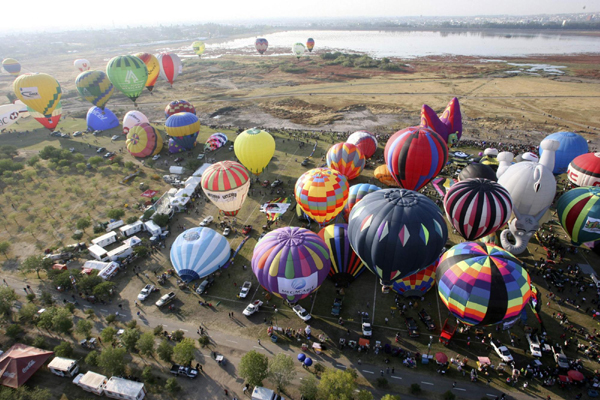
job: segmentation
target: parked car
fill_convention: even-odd
[[[421,309],[423,310],[419,311],[418,315],[421,321],[426,325],[427,329],[427,330],[432,331],[436,329],[436,326],[431,317],[425,310],[426,309]]]
[[[52,131],[50,135],[54,137],[60,137],[61,133],[60,131]]]
[[[138,300],[143,301],[147,299],[151,293],[155,291],[156,290],[155,286],[151,284],[147,284],[141,291],[138,296]]]
[[[120,135],[114,135],[111,137],[111,141],[114,141],[119,139]]]
[[[558,367],[562,369],[566,369],[570,368],[568,359],[564,353],[562,348],[560,345],[556,344],[552,348],[554,359]]]
[[[232,145],[230,146],[229,147],[229,151],[233,151],[234,150],[234,146]]]
[[[152,160],[156,161],[157,160],[161,157],[160,154],[157,154],[153,156],[152,159]]]
[[[193,379],[197,377],[199,373],[198,369],[193,368],[190,366],[186,366],[175,364],[173,364],[170,370],[171,373],[177,376],[184,376],[188,378]]]
[[[531,353],[534,357],[542,357],[542,354],[539,340],[537,336],[537,335],[526,334],[526,337],[529,344],[529,348]]]
[[[255,301],[251,303],[246,307],[242,313],[246,316],[249,316],[259,311],[260,306],[262,306],[263,302],[259,300],[255,300]]]
[[[172,301],[175,297],[176,296],[175,292],[170,292],[161,297],[155,304],[157,307],[161,307],[167,304]]]
[[[310,159],[306,158],[301,162],[301,166],[307,166],[309,162],[309,160]]]
[[[499,341],[495,340],[491,340],[491,343],[492,347],[496,353],[501,359],[503,362],[508,363],[514,360],[510,352],[506,346],[502,345]]]
[[[74,147],[70,147],[72,148],[69,148],[69,151],[72,153],[74,153],[76,149]]]
[[[199,225],[202,226],[206,226],[210,225],[210,223],[214,220],[213,216],[208,216],[202,220]]]
[[[107,152],[104,156],[104,158],[108,158],[107,159],[116,155],[115,154],[114,152]]]
[[[180,162],[184,160],[184,158],[182,157],[178,157],[174,159],[174,163]]]
[[[244,235],[248,235],[252,230],[252,225],[245,225],[242,230],[242,234]]]
[[[60,137],[63,138],[67,138],[71,136],[67,133],[61,133]]]
[[[205,155],[204,153],[200,153],[197,157],[198,160],[200,160],[204,159]]]
[[[239,296],[241,298],[246,298],[248,295],[252,286],[252,283],[249,281],[245,281],[242,286],[240,291]]]
[[[77,131],[73,133],[73,137],[78,137],[83,135],[84,134],[80,131]]]
[[[298,305],[297,305],[293,307],[293,311],[304,321],[307,321],[311,319],[312,317],[302,306]]]
[[[415,319],[411,317],[407,317],[405,320],[405,324],[408,330],[409,337],[419,337],[420,335],[417,324]]]
[[[196,290],[196,293],[201,295],[202,294],[211,286],[214,281],[214,278],[210,277],[207,277],[198,287]]]
[[[229,227],[226,227],[223,231],[223,236],[228,236],[230,234],[231,230]]]
[[[335,298],[333,304],[331,313],[335,316],[339,316],[341,312],[342,306],[342,299],[338,298]]]
[[[103,147],[99,147],[101,148],[98,148],[96,152],[99,153],[101,153],[105,151],[106,149]]]
[[[279,179],[277,179],[271,183],[271,187],[274,188],[279,186],[282,185],[283,181]]]
[[[366,337],[371,337],[372,335],[372,326],[368,317],[367,316],[363,316],[362,319],[362,327],[361,325],[362,331],[362,335]]]

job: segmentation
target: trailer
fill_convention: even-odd
[[[106,232],[109,232],[122,226],[126,224],[124,222],[123,220],[120,220],[116,221],[107,223]]]
[[[78,386],[84,390],[100,396],[104,393],[104,385],[107,381],[107,377],[103,375],[90,371],[85,374],[79,374],[73,381],[74,384]]]
[[[146,390],[143,383],[112,376],[103,386],[105,395],[112,398],[130,400],[142,400],[146,394]]]
[[[145,228],[151,236],[159,237],[161,235],[162,231],[162,229],[153,221],[151,220],[144,223],[145,224]]]
[[[119,229],[122,235],[126,237],[132,236],[133,235],[144,230],[145,226],[143,222],[138,220],[135,223],[123,226]]]
[[[89,254],[97,260],[100,261],[104,261],[108,259],[108,254],[106,250],[102,247],[97,245],[93,245],[88,248],[88,250]]]
[[[63,377],[72,377],[76,375],[79,370],[79,366],[77,361],[71,359],[59,357],[55,357],[48,365],[49,370],[54,374]]]
[[[92,244],[102,247],[105,247],[116,242],[117,240],[117,236],[116,232],[110,232],[106,234],[92,240]]]
[[[184,174],[185,170],[185,168],[181,166],[170,166],[169,173],[172,174],[180,175]]]
[[[448,346],[456,330],[456,326],[452,326],[449,322],[449,319],[446,319],[443,326],[439,341],[446,346]]]

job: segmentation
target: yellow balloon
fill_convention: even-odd
[[[204,53],[205,49],[205,43],[201,41],[196,41],[192,43],[192,47],[196,55],[200,56]]]
[[[160,72],[160,66],[158,60],[154,55],[147,53],[138,53],[133,55],[142,60],[145,64],[148,70],[148,76],[145,87],[151,92],[156,82]]]
[[[243,165],[251,172],[256,175],[262,173],[270,161],[274,154],[275,148],[275,140],[268,132],[256,128],[252,128],[241,133],[236,139],[234,143],[234,151],[236,156]]]
[[[24,104],[46,117],[51,117],[53,112],[59,103],[61,98],[61,87],[57,80],[48,74],[42,73],[35,73],[33,74],[24,74],[15,79],[13,86],[14,93]]]

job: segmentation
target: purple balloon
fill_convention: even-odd
[[[294,303],[308,296],[313,292],[318,289],[327,276],[331,267],[329,251],[324,241],[315,233],[307,229],[296,227],[283,227],[266,234],[255,246],[252,258],[252,269],[258,280],[259,284],[271,293],[288,301]]]

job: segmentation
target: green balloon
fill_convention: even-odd
[[[148,76],[148,69],[142,60],[134,56],[126,55],[128,56],[118,56],[113,58],[108,62],[106,70],[108,76],[114,87],[131,99],[134,103],[144,89]]]

